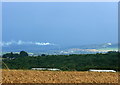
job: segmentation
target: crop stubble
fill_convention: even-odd
[[[83,71],[85,72],[79,71],[42,71],[26,70],[2,70],[2,83],[118,83],[118,72],[113,73],[111,72],[93,72]]]

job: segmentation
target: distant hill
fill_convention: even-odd
[[[104,53],[110,51],[117,51],[118,49],[118,44],[107,43],[101,44],[84,45],[77,46],[63,47],[59,45],[51,44],[45,44],[45,42],[42,46],[42,43],[40,46],[40,43],[34,44],[17,44],[13,43],[15,44],[5,45],[3,46],[2,49],[3,52],[19,52],[23,50],[28,52],[33,53],[38,55],[39,54],[45,53],[46,54],[89,54],[101,52]]]

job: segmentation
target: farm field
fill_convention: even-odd
[[[91,72],[83,71],[85,72],[81,71],[43,71],[27,70],[2,70],[2,83],[118,83],[118,72],[113,73],[111,72]]]

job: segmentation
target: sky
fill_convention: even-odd
[[[18,41],[20,40],[26,42],[30,41],[35,42],[35,41],[40,42],[48,42],[52,43],[66,46],[79,45],[93,44],[112,43],[117,43],[118,37],[118,13],[117,2],[5,2],[3,3],[2,16],[2,40],[7,42],[8,41]]]

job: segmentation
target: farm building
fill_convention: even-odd
[[[55,71],[59,71],[61,69],[53,68],[32,68],[32,70],[46,70]]]
[[[32,68],[32,70],[46,70],[46,68]]]
[[[117,72],[114,70],[101,70],[91,69],[88,71],[97,72]]]

